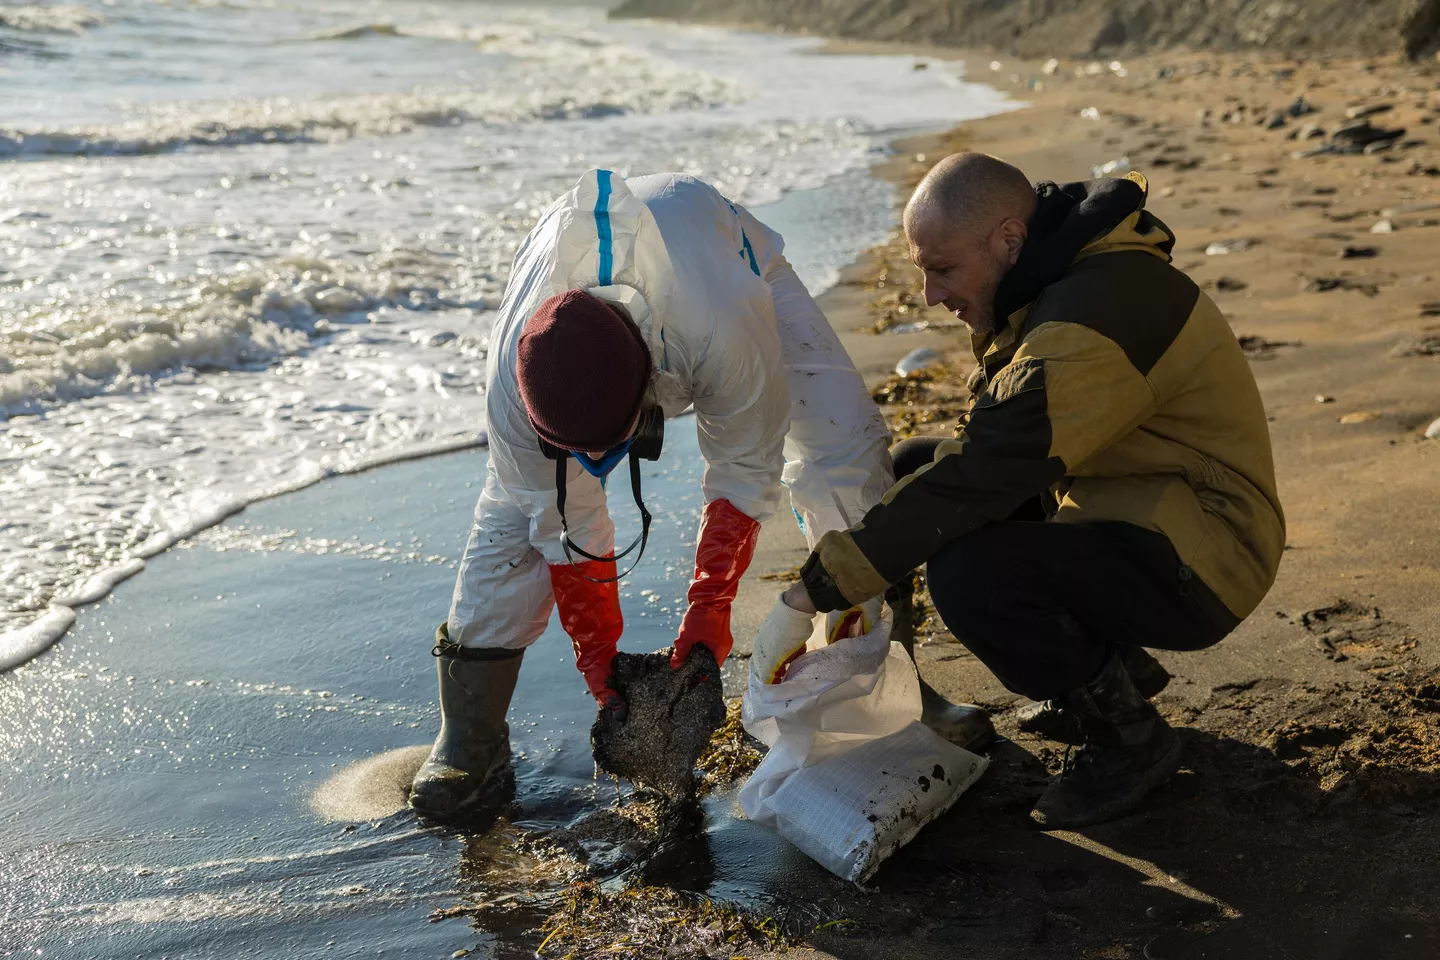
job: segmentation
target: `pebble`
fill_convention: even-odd
[[[1387,218],[1378,221],[1370,228],[1370,233],[1375,234],[1389,234],[1395,232],[1396,228],[1391,220]]]
[[[1393,109],[1393,105],[1386,103],[1354,106],[1347,108],[1345,112],[1346,117],[1350,119],[1358,119],[1371,116],[1378,114],[1387,112]]]
[[[1322,404],[1334,403],[1335,398],[1324,394],[1317,394],[1315,397],[1315,402]]]
[[[1288,107],[1286,112],[1292,117],[1297,118],[1309,114],[1317,112],[1317,108],[1310,104],[1302,94]]]
[[[1096,107],[1087,107],[1080,111],[1079,116],[1083,119],[1099,119],[1100,113]]]
[[[1345,425],[1350,425],[1374,421],[1380,418],[1380,414],[1373,411],[1358,411],[1346,414],[1338,418],[1338,422]]]
[[[1437,419],[1429,425],[1424,434],[1426,439],[1440,439],[1440,419]]]
[[[1236,238],[1228,240],[1211,242],[1205,249],[1206,255],[1214,256],[1242,252],[1255,245],[1255,241],[1248,238]]]
[[[940,361],[941,357],[937,351],[929,347],[923,347],[913,350],[904,356],[897,364],[895,368],[896,375],[907,377],[920,372]]]

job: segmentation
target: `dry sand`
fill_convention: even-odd
[[[1005,61],[992,73],[988,56],[969,58],[971,72],[1032,103],[1024,110],[902,143],[882,172],[907,187],[948,151],[975,148],[1016,162],[1034,179],[1087,180],[1092,166],[1125,156],[1150,179],[1150,207],[1179,234],[1175,263],[1214,296],[1248,347],[1268,411],[1290,541],[1277,583],[1261,607],[1228,639],[1206,652],[1159,655],[1177,679],[1156,701],[1186,741],[1186,766],[1140,815],[1078,833],[1040,833],[1028,821],[1027,810],[1063,757],[1055,745],[1018,735],[1007,713],[1019,702],[936,623],[918,653],[922,671],[944,693],[991,707],[1002,735],[990,774],[877,877],[875,894],[846,908],[853,920],[812,936],[818,952],[790,952],[791,957],[1319,958],[1440,956],[1440,442],[1423,438],[1440,406],[1440,68],[1375,61],[1318,63],[1263,56],[1179,55],[1093,67],[1068,61],[1048,75],[1040,63]],[[947,354],[947,374],[907,390],[885,408],[899,433],[946,434],[969,398],[962,383],[973,364],[962,332],[943,329],[899,335],[862,332],[876,324],[953,320],[923,306],[899,242],[871,251],[822,302],[868,380],[879,390],[897,357],[922,344]],[[746,640],[805,551],[793,524],[771,523],[737,609],[737,656],[727,672],[732,686],[743,677]],[[1383,153],[1299,157],[1347,122],[1347,107],[1389,105],[1369,119],[1377,126],[1407,130]],[[1318,112],[1268,124],[1302,95]],[[1244,251],[1207,256],[1210,243],[1250,240]]]

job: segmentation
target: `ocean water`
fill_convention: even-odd
[[[816,196],[823,215],[783,223],[797,269],[818,293],[846,260],[880,238],[892,223],[894,195],[865,174],[895,134],[1005,110],[1007,101],[940,62],[917,71],[915,57],[822,54],[816,41],[659,24],[609,23],[595,6],[343,0],[108,0],[66,5],[0,5],[0,671],[26,660],[65,632],[78,605],[97,600],[151,557],[259,499],[397,459],[484,443],[484,361],[489,327],[514,250],[542,207],[594,165],[632,174],[676,169],[704,177],[760,214],[783,197]]]

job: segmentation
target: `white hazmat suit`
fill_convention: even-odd
[[[675,173],[625,179],[596,169],[546,209],[516,256],[491,341],[488,363],[489,467],[459,571],[447,627],[450,640],[464,648],[524,649],[543,633],[555,603],[548,567],[567,563],[556,502],[555,463],[544,456],[521,399],[516,364],[519,333],[541,302],[567,290],[582,290],[623,309],[643,334],[653,359],[652,397],[671,418],[693,405],[705,469],[702,484],[707,505],[721,498],[756,522],[770,518],[780,501],[783,482],[811,547],[826,531],[848,529],[880,498],[893,482],[888,430],[840,341],[784,257],[780,236],[701,180]],[[572,541],[601,557],[613,551],[614,531],[601,482],[571,460],[565,509]]]

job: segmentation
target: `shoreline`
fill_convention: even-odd
[[[1036,833],[1024,814],[1064,757],[1054,745],[1018,734],[1012,712],[1020,702],[937,623],[924,625],[916,656],[926,678],[945,695],[989,707],[1003,736],[986,777],[877,880],[887,898],[847,936],[829,932],[808,938],[817,949],[783,954],[807,959],[925,957],[943,941],[995,957],[1339,957],[1363,943],[1388,955],[1423,957],[1440,953],[1440,911],[1419,892],[1439,883],[1440,720],[1419,691],[1440,680],[1440,520],[1433,496],[1440,444],[1424,435],[1440,411],[1440,68],[1359,58],[1310,63],[1275,54],[1163,54],[1111,63],[1022,61],[985,54],[926,50],[994,69],[999,88],[1030,101],[1022,110],[899,141],[883,170],[904,193],[940,155],[973,148],[1011,160],[1035,180],[1091,180],[1093,167],[1121,158],[1150,179],[1149,207],[1178,233],[1174,262],[1216,300],[1245,348],[1265,401],[1290,536],[1285,560],[1271,594],[1234,634],[1208,651],[1157,654],[1176,678],[1156,702],[1186,742],[1185,767],[1145,810],[1127,819],[1068,836]],[[963,331],[895,335],[858,332],[874,325],[942,317],[925,309],[901,243],[894,238],[861,256],[820,300],[873,389],[885,386],[895,360],[914,345],[935,346],[945,363],[881,405],[896,434],[946,434],[970,400],[963,381],[973,362]],[[1332,134],[1366,117],[1380,130],[1407,130],[1382,151],[1350,151]],[[931,890],[906,878],[936,856],[985,881],[981,889],[952,877]],[[1143,906],[1155,880],[1189,886],[1179,899]],[[804,552],[779,555],[771,573],[792,569]]]

